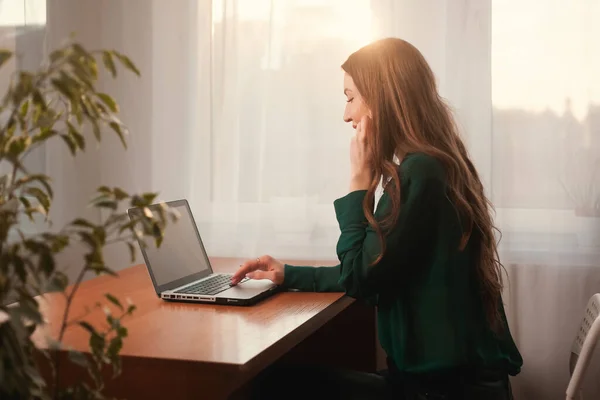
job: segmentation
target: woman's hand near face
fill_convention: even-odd
[[[371,133],[372,122],[371,118],[365,115],[357,125],[355,133],[351,140],[350,147],[351,178],[350,185],[350,192],[361,190],[367,190],[369,187],[373,178],[370,156],[367,143]]]

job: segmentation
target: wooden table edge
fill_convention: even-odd
[[[288,353],[295,347],[301,344],[304,340],[324,326],[334,318],[353,304],[356,300],[343,294],[340,297],[314,316],[297,327],[283,338],[276,342],[267,350],[249,360],[245,363],[238,366],[238,371],[244,375],[245,380],[251,379],[260,371]]]
[[[322,327],[353,304],[356,300],[341,293],[341,296],[305,322],[295,328],[264,351],[249,359],[244,364],[228,363],[223,363],[211,361],[197,360],[186,358],[164,358],[140,355],[123,354],[119,356],[123,360],[143,360],[172,363],[188,363],[200,367],[209,367],[226,373],[235,372],[240,372],[245,375],[261,369],[269,365],[284,355]],[[40,347],[40,350],[48,351],[52,353],[56,352],[68,356],[70,348],[50,349],[47,347]],[[91,356],[91,352],[87,349],[79,352],[87,356]]]

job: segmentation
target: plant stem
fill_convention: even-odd
[[[62,320],[61,327],[58,338],[58,342],[62,343],[63,338],[65,332],[68,325],[68,320],[69,310],[73,300],[75,294],[84,276],[88,269],[89,268],[85,267],[81,269],[81,270],[73,286],[71,293],[67,296],[66,305]],[[55,371],[54,398],[57,399],[58,397],[58,392],[60,369],[60,352],[57,351],[55,354]]]

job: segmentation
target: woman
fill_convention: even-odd
[[[490,205],[476,170],[459,135],[451,113],[437,91],[434,75],[421,53],[409,43],[399,39],[391,38],[377,41],[353,53],[342,66],[344,73],[344,93],[348,99],[343,119],[356,129],[350,145],[351,173],[348,195],[333,202],[341,231],[337,247],[339,266],[317,268],[287,266],[269,256],[246,262],[233,276],[233,285],[245,276],[255,279],[269,279],[283,287],[307,291],[345,291],[347,295],[377,303],[379,339],[388,357],[389,372],[386,377],[348,372],[318,372],[314,370],[270,375],[262,388],[284,387],[289,394],[275,393],[275,397],[290,398],[301,390],[307,380],[324,384],[325,389],[312,388],[305,395],[328,398],[484,399],[488,400],[512,398],[507,376],[519,373],[523,362],[509,331],[501,299],[502,281]],[[374,194],[381,181],[385,190],[373,214]]]

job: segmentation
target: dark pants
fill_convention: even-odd
[[[454,370],[434,375],[413,374],[409,375],[396,372],[392,366],[388,371],[380,374],[341,370],[310,366],[291,366],[275,365],[258,376],[253,386],[252,398],[264,400],[275,399],[287,399],[291,400],[302,399],[316,400],[325,399],[330,400],[334,399],[353,400],[363,399],[400,400],[511,400],[512,396],[507,374],[491,370]]]

